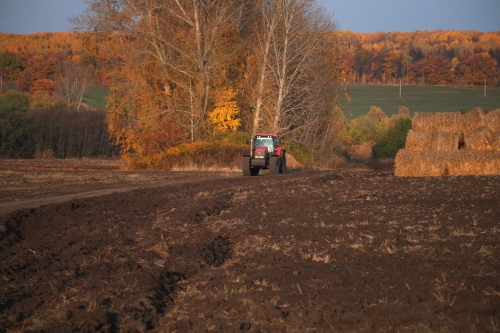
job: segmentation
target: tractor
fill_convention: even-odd
[[[284,174],[286,169],[286,161],[285,150],[279,146],[280,141],[276,134],[258,134],[252,138],[251,147],[249,153],[243,155],[242,165],[243,175],[246,176],[256,176],[259,174],[259,170],[269,169],[269,174]]]

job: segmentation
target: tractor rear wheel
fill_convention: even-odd
[[[270,175],[279,174],[280,172],[280,160],[279,156],[272,156],[270,157],[269,166],[269,173]]]
[[[280,172],[281,174],[285,174],[286,170],[286,160],[284,156],[281,160],[280,167]]]

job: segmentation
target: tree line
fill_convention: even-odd
[[[500,53],[500,32],[456,31],[431,31],[399,32],[381,32],[364,34],[347,31],[343,31],[336,34],[337,44],[341,52],[347,82],[357,84],[361,83],[388,84],[395,84],[401,81],[407,84],[478,86],[486,84],[495,87],[500,85],[499,75]]]
[[[33,95],[13,90],[9,90],[4,96],[4,106],[0,108],[0,158],[71,158],[94,157],[107,157],[119,154],[119,151],[110,139],[106,121],[106,111],[94,109],[83,112],[70,107],[62,101],[51,102],[47,94],[40,92]]]
[[[372,84],[391,83],[399,83],[400,79],[407,83],[420,84],[460,85],[471,86],[484,84],[484,79],[490,86],[498,86],[498,75],[500,68],[500,32],[459,31],[437,30],[433,31],[358,33],[347,31],[334,31],[329,33],[328,42],[335,44],[336,52],[332,60],[336,61],[344,74],[347,83],[368,83]],[[26,69],[22,79],[54,79],[57,73],[56,59],[69,57],[82,63],[92,65],[96,70],[96,83],[106,85],[107,69],[101,65],[108,56],[103,48],[99,49],[100,56],[96,57],[81,33],[75,32],[48,32],[23,35],[0,33],[0,74],[5,82],[15,82]]]
[[[86,12],[74,19],[73,23],[81,31],[85,41],[107,72],[107,83],[110,88],[108,118],[109,131],[121,147],[124,157],[137,157],[157,154],[181,141],[193,142],[206,140],[208,136],[220,131],[240,130],[255,134],[259,132],[279,132],[282,137],[320,148],[319,137],[332,137],[330,117],[333,107],[340,101],[342,81],[337,63],[331,60],[337,50],[326,38],[335,31],[335,25],[324,9],[315,0],[238,0],[218,1],[214,0],[122,1],[88,0]],[[104,53],[107,59],[99,58]]]
[[[100,116],[115,144],[119,146],[124,157],[131,159],[159,156],[167,150],[182,144],[206,141],[218,133],[240,131],[254,134],[258,132],[279,132],[290,147],[302,147],[318,160],[342,150],[353,157],[364,146],[371,148],[397,121],[365,119],[348,124],[338,106],[349,101],[344,84],[386,84],[396,83],[423,84],[498,85],[499,44],[500,33],[485,33],[473,31],[428,31],[363,34],[337,30],[334,21],[315,0],[167,0],[86,0],[87,10],[72,21],[79,32],[24,35],[0,34],[0,75],[7,81],[16,82],[16,89],[28,97],[28,109],[34,110],[38,104],[45,119],[56,109],[43,106],[46,99],[53,105],[60,100],[76,118],[82,107],[85,88],[95,83],[109,86],[108,110]],[[99,151],[86,144],[86,148],[52,148],[58,157],[92,151]],[[83,139],[72,140],[59,138],[57,142],[87,142]],[[378,133],[362,139],[359,133]],[[108,146],[104,150],[110,153],[114,149]],[[37,143],[31,147],[43,147]]]

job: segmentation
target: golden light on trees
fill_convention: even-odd
[[[236,100],[237,91],[232,88],[224,88],[217,94],[215,106],[213,110],[209,115],[209,119],[214,132],[218,132],[235,131],[240,127],[240,119],[237,117],[240,111],[240,109]]]

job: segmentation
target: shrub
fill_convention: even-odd
[[[286,149],[287,153],[291,154],[297,161],[303,165],[310,165],[312,162],[312,155],[309,149],[301,143],[293,140],[284,140],[282,146]]]
[[[348,149],[348,153],[351,160],[357,161],[361,161],[370,159],[372,155],[372,150],[373,144],[369,142],[365,142],[364,144],[352,146]]]
[[[371,106],[369,112],[368,112],[366,117],[371,120],[377,122],[387,117],[386,115],[380,107],[376,106]]]
[[[5,95],[5,106],[0,109],[0,158],[26,158],[31,157],[33,147],[29,140],[29,133],[31,125],[31,115],[28,111],[28,102],[23,93],[16,91],[9,90]]]
[[[400,149],[404,148],[408,132],[411,128],[412,123],[410,118],[401,118],[397,120],[377,142],[373,147],[373,158],[394,158]]]
[[[378,126],[378,122],[374,121],[367,117],[359,117],[361,118],[354,119],[349,122],[345,135],[347,139],[347,145],[357,146],[365,143],[366,142],[376,142],[377,134],[379,130]]]
[[[246,132],[236,132],[228,131],[226,132],[217,132],[209,136],[208,141],[209,142],[215,142],[230,143],[235,144],[246,145],[250,137],[250,134]]]
[[[403,106],[399,106],[397,116],[400,117],[409,118],[410,116],[410,111],[407,107]]]
[[[178,169],[217,169],[228,168],[233,169],[241,167],[241,161],[242,155],[249,147],[245,144],[236,144],[228,142],[218,141],[207,142],[203,141],[199,142],[189,143],[170,148],[163,152],[157,154],[134,158],[130,159],[130,169],[137,169],[169,170]]]

